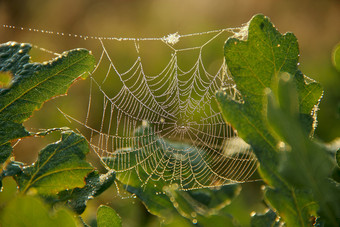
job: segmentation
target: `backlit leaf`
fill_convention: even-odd
[[[292,33],[280,34],[266,16],[256,14],[249,23],[247,40],[240,40],[232,37],[225,43],[225,57],[228,68],[241,94],[243,100],[236,100],[224,91],[217,92],[217,97],[221,111],[226,121],[230,123],[237,129],[239,136],[251,145],[260,163],[260,173],[265,182],[274,188],[267,189],[266,198],[271,205],[276,208],[288,226],[310,226],[310,216],[316,214],[317,207],[311,196],[306,192],[302,191],[297,195],[296,191],[280,175],[280,139],[269,123],[267,117],[267,93],[279,93],[279,81],[292,74],[296,89],[295,93],[288,93],[284,95],[296,97],[296,105],[293,109],[289,109],[290,105],[283,100],[280,104],[286,111],[300,114],[300,120],[306,132],[313,132],[316,118],[316,109],[322,94],[321,86],[303,75],[298,69],[298,59],[299,53],[297,39]],[[285,124],[284,119],[280,119],[281,125]]]
[[[77,187],[82,187],[86,184],[84,178],[94,169],[85,159],[85,155],[89,152],[88,143],[84,137],[71,131],[64,131],[61,136],[61,140],[47,146],[39,152],[38,159],[33,165],[24,168],[23,173],[17,176],[16,178],[20,191],[25,193],[31,190],[43,195],[53,195],[60,191]]]
[[[30,57],[28,53],[31,48],[30,44],[21,44],[13,42],[9,42],[0,45],[0,71],[5,72],[11,72],[14,76],[11,86],[6,89],[0,89],[0,120],[11,121],[21,123],[31,116],[34,111],[40,109],[43,103],[51,98],[65,93],[69,87],[77,78],[81,77],[85,78],[94,66],[94,58],[88,50],[82,49],[77,49],[65,52],[63,54],[51,61],[42,63],[29,63]]]
[[[115,210],[110,207],[102,205],[98,208],[97,213],[97,226],[100,227],[120,227],[122,226],[122,222],[120,217],[115,211]]]

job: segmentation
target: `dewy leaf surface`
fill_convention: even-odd
[[[84,137],[71,131],[63,131],[61,140],[53,144],[47,146],[39,152],[37,161],[31,166],[26,167],[21,174],[16,177],[17,182],[21,192],[26,192],[31,189],[42,195],[53,195],[60,191],[77,187],[82,187],[86,184],[84,178],[94,169],[85,159],[86,154],[89,152],[88,144]]]
[[[242,100],[236,100],[223,91],[217,92],[217,99],[224,118],[236,128],[240,137],[251,145],[260,163],[260,173],[265,182],[272,186],[267,191],[267,199],[278,211],[288,226],[306,226],[310,225],[309,219],[310,215],[315,215],[316,211],[315,203],[308,193],[301,192],[297,193],[281,176],[278,169],[280,161],[279,150],[280,141],[278,136],[271,127],[267,118],[267,96],[268,92],[278,93],[279,79],[287,75],[292,75],[297,90],[298,102],[298,111],[306,131],[312,131],[315,125],[316,111],[312,112],[313,108],[318,105],[322,92],[321,86],[303,75],[298,69],[298,61],[299,51],[296,37],[291,33],[283,35],[278,32],[269,19],[261,15],[255,15],[249,23],[247,40],[241,40],[234,38],[228,39],[225,45],[225,57],[228,68],[237,88],[241,92]]]
[[[77,49],[65,52],[59,57],[51,61],[42,63],[29,63],[30,58],[28,53],[31,48],[30,44],[21,44],[13,42],[10,42],[0,45],[0,71],[6,72],[10,71],[14,76],[13,84],[7,89],[0,89],[0,120],[10,120],[19,123],[21,123],[31,116],[34,111],[40,109],[43,103],[53,97],[66,93],[68,88],[77,78],[81,77],[85,78],[89,72],[93,69],[95,63],[93,55],[87,50],[83,49]]]

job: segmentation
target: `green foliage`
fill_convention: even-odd
[[[330,170],[334,167],[333,162],[326,151],[309,139],[316,126],[316,116],[317,106],[322,95],[322,89],[319,84],[304,76],[298,69],[298,45],[295,36],[290,33],[283,35],[279,33],[267,18],[261,15],[256,15],[250,22],[248,30],[248,39],[245,41],[232,38],[225,43],[225,56],[227,65],[239,91],[242,96],[242,100],[236,100],[223,91],[219,92],[217,96],[221,110],[226,120],[232,124],[244,140],[251,145],[260,163],[260,173],[263,179],[268,185],[265,191],[265,197],[267,201],[278,213],[284,220],[287,226],[309,226],[313,224],[313,220],[319,215],[324,219],[326,225],[335,225],[338,212],[336,189],[328,181]],[[328,196],[325,192],[330,192],[332,196]],[[319,214],[316,213],[320,205]],[[333,202],[328,199],[333,198]]]
[[[60,57],[52,61],[41,64],[39,63],[29,63],[30,57],[28,53],[31,48],[30,44],[21,44],[13,42],[10,42],[0,45],[0,71],[13,74],[11,86],[7,88],[0,88],[0,133],[0,155],[1,153],[0,163],[3,163],[9,157],[12,150],[10,143],[11,140],[20,138],[30,135],[20,124],[32,115],[33,111],[41,108],[42,104],[51,98],[65,93],[70,85],[80,76],[85,77],[88,71],[91,71],[94,65],[94,58],[87,50],[79,49],[63,53]]]
[[[109,172],[105,174],[100,174],[96,171],[93,171],[86,177],[85,182],[85,186],[81,188],[76,188],[69,190],[62,191],[58,193],[58,197],[57,201],[67,201],[69,206],[78,214],[80,214],[84,212],[88,200],[99,195],[113,184],[115,180],[115,172]]]
[[[121,185],[124,190],[141,200],[149,212],[163,219],[165,226],[180,216],[185,218],[187,224],[197,224],[201,226],[230,226],[237,225],[237,221],[224,209],[241,191],[240,184],[233,184],[217,188],[197,189],[192,191],[178,190],[194,187],[191,183],[193,175],[189,171],[182,176],[187,182],[178,180],[170,181],[167,177],[172,173],[164,173],[163,178],[153,175],[153,171],[163,171],[146,165],[141,168],[134,148],[123,148],[131,151],[128,165],[136,171],[116,174],[113,170],[102,175],[86,161],[86,155],[89,151],[88,143],[84,137],[68,129],[51,129],[38,133],[29,133],[22,125],[43,103],[54,97],[65,93],[71,84],[78,78],[85,78],[94,67],[94,59],[89,51],[82,49],[72,50],[64,53],[58,58],[45,63],[30,63],[29,52],[31,45],[12,42],[0,45],[0,72],[13,80],[0,79],[0,164],[2,169],[0,175],[0,184],[3,178],[13,176],[19,187],[19,195],[0,206],[0,223],[4,226],[76,226],[80,224],[74,215],[84,213],[88,200],[99,195],[114,183]],[[337,226],[340,215],[340,172],[336,164],[340,165],[340,148],[337,152],[312,139],[313,133],[317,125],[316,114],[323,91],[320,84],[303,75],[298,68],[298,59],[299,53],[297,39],[292,33],[280,34],[266,17],[256,14],[249,23],[247,40],[229,38],[225,45],[225,57],[228,68],[242,97],[238,100],[223,91],[217,92],[217,99],[224,118],[236,129],[240,137],[251,145],[260,163],[259,171],[262,178],[267,185],[264,190],[266,202],[270,208],[265,214],[254,214],[251,219],[251,226],[324,226]],[[18,162],[11,158],[12,144],[14,140],[30,136],[43,136],[55,131],[61,131],[61,140],[47,146],[41,150],[35,163],[30,165]],[[150,125],[142,125],[134,132],[136,137],[140,139],[136,144],[154,144],[152,148],[165,155],[171,155],[166,147],[176,147],[180,150],[193,149],[190,145],[157,138]],[[111,207],[100,206],[97,211],[97,226],[122,226],[121,218]],[[333,64],[339,69],[340,45],[333,52]],[[103,158],[104,163],[109,166],[117,166],[117,158]],[[63,206],[66,203],[75,213]],[[137,152],[147,152],[142,149]],[[195,165],[196,159],[190,165]]]
[[[192,221],[193,224],[199,223],[197,224],[204,226],[209,226],[212,221],[216,226],[232,226],[236,224],[234,218],[230,214],[220,211],[225,207],[230,204],[233,199],[238,196],[241,189],[241,185],[235,184],[229,185],[223,186],[217,189],[199,189],[192,191],[179,191],[176,189],[176,185],[164,188],[166,194],[169,198],[175,208],[180,215]]]
[[[320,206],[319,214],[324,225],[329,226],[334,226],[338,222],[340,214],[340,192],[339,188],[334,181],[329,179],[335,166],[335,160],[328,154],[326,149],[310,139],[303,129],[298,117],[297,98],[294,94],[296,90],[292,80],[290,79],[280,81],[279,91],[276,98],[269,93],[268,99],[268,119],[278,135],[290,147],[281,156],[280,173],[285,179],[299,191],[310,191],[310,199],[306,199],[302,196],[297,196],[298,199],[305,199],[307,202],[315,198],[315,207]],[[283,127],[283,122],[291,127]],[[284,107],[281,103],[285,103]],[[296,110],[295,112],[291,110]]]
[[[122,226],[122,222],[120,216],[111,208],[107,206],[102,205],[98,208],[97,213],[97,226],[100,227],[120,227]]]
[[[28,52],[32,46],[25,44],[21,44],[13,42],[0,45],[0,71],[10,71],[15,76],[12,85],[7,89],[0,90],[0,120],[12,121],[21,123],[31,116],[34,111],[40,109],[43,103],[55,96],[57,96],[65,93],[70,85],[79,77],[86,78],[88,73],[94,66],[94,57],[86,49],[78,49],[69,51],[64,53],[59,57],[53,60],[42,64],[38,63],[29,63],[29,57]]]
[[[77,134],[71,131],[63,131],[61,140],[53,144],[49,145],[40,151],[36,162],[30,166],[24,167],[22,173],[15,177],[21,192],[25,193],[32,189],[42,195],[53,195],[60,191],[77,187],[83,187],[85,183],[84,179],[89,173],[93,171],[93,167],[85,160],[85,156],[89,151],[88,144],[84,137]]]
[[[104,174],[99,174],[85,159],[89,149],[86,138],[67,129],[51,129],[37,133],[29,133],[21,124],[32,115],[33,111],[41,108],[42,104],[51,98],[65,93],[70,85],[79,77],[85,78],[94,66],[94,59],[90,52],[84,49],[72,50],[64,53],[56,59],[42,64],[38,63],[30,63],[28,52],[32,46],[27,44],[9,43],[0,45],[0,71],[14,75],[9,87],[0,89],[0,162],[2,169],[0,176],[0,180],[9,176],[13,176],[18,184],[21,195],[9,202],[1,213],[2,223],[6,226],[78,226],[78,222],[73,218],[74,214],[65,208],[57,209],[52,213],[49,207],[38,199],[23,195],[28,194],[36,194],[41,196],[48,202],[58,207],[57,202],[67,201],[69,206],[77,212],[82,214],[88,200],[100,194],[114,182],[115,174],[111,172]],[[32,135],[37,136],[43,136],[55,131],[62,131],[60,141],[50,144],[40,151],[36,162],[30,166],[14,161],[7,161],[11,154],[12,148],[11,141]]]
[[[79,226],[79,223],[68,209],[59,207],[59,208],[52,210],[38,198],[30,196],[18,196],[8,203],[0,215],[0,222],[1,226],[15,227],[22,226],[32,226],[43,227],[47,226],[52,227],[58,227],[62,226],[69,227],[74,227]]]

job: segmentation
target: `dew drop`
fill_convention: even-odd
[[[284,142],[283,141],[279,141],[281,142],[278,142],[277,146],[280,151],[284,151],[286,146]]]
[[[282,73],[281,75],[281,79],[285,81],[286,82],[290,80],[291,76],[290,74],[285,72],[286,73]]]
[[[196,212],[192,212],[191,215],[191,217],[195,218],[196,216],[197,218],[197,213]]]
[[[265,95],[266,94],[270,94],[271,93],[271,89],[268,87],[267,86],[264,90]]]
[[[172,188],[175,190],[177,190],[179,187],[180,186],[176,183],[172,185]]]
[[[193,224],[197,224],[197,219],[193,219],[192,222]]]
[[[148,127],[148,122],[145,120],[142,121],[142,126],[144,127]]]

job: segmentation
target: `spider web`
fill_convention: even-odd
[[[220,186],[232,183],[247,181],[257,168],[257,160],[249,145],[239,138],[235,129],[229,124],[225,122],[219,109],[215,96],[216,91],[222,89],[237,101],[242,102],[242,98],[228,73],[223,56],[223,43],[230,36],[245,38],[247,26],[240,28],[231,28],[185,35],[173,34],[159,38],[134,38],[94,37],[71,35],[85,40],[90,39],[99,40],[101,52],[99,60],[89,79],[89,94],[87,98],[87,108],[85,116],[81,117],[66,113],[67,111],[60,110],[63,115],[71,122],[75,123],[77,128],[88,140],[91,147],[100,158],[106,169],[116,171],[120,180],[126,184],[137,179],[142,187],[157,181],[165,185],[177,184],[179,189],[184,190]],[[142,46],[147,43],[160,45],[168,51],[168,60],[163,68],[157,73],[149,73],[146,69],[146,63],[157,65],[157,55],[147,61]],[[135,61],[129,65],[115,55],[115,47],[124,48],[124,43],[129,43],[135,53]],[[210,56],[215,55],[214,59],[215,70],[208,70],[206,60],[205,53],[210,51]],[[68,34],[42,31],[46,33],[64,36]],[[222,40],[218,46],[211,44],[217,40]],[[187,60],[190,55],[191,62]]]

